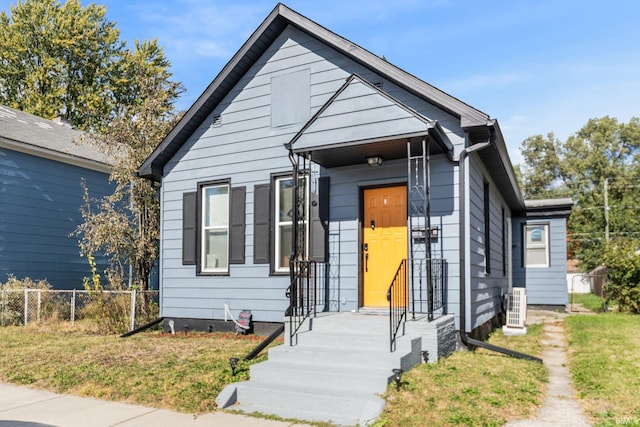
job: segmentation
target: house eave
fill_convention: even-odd
[[[519,186],[515,171],[509,157],[505,141],[498,123],[495,119],[485,120],[484,125],[475,125],[464,128],[469,138],[470,143],[473,144],[491,140],[491,146],[487,149],[479,151],[478,155],[486,166],[494,181],[500,188],[505,200],[514,214],[524,213],[526,209],[524,199]]]
[[[14,151],[64,163],[83,168],[107,174],[111,174],[111,169],[110,165],[91,159],[86,158],[70,153],[66,153],[41,147],[20,141],[16,141],[5,137],[0,137],[0,147]]]
[[[566,217],[570,216],[573,206],[573,202],[571,198],[560,198],[556,199],[525,200],[526,210],[526,217]]]
[[[461,126],[466,127],[479,125],[486,122],[488,116],[480,111],[391,64],[384,59],[345,39],[283,5],[278,4],[226,65],[206,89],[140,167],[137,173],[139,176],[159,181],[163,173],[159,173],[180,148],[203,122],[244,74],[257,60],[265,50],[288,25],[292,25],[325,43],[350,58],[377,73],[408,91],[460,119]]]

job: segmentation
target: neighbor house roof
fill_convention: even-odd
[[[64,123],[45,119],[5,106],[0,106],[0,146],[5,148],[78,166],[107,173],[110,172],[109,165],[104,154],[100,152],[94,147],[82,140],[83,132],[74,129]]]
[[[289,24],[307,33],[357,62],[373,70],[404,89],[459,118],[463,127],[486,126],[489,116],[397,67],[380,57],[319,25],[282,4],[278,4],[269,15],[243,45],[186,113],[177,125],[164,139],[139,169],[138,175],[159,181],[162,177],[163,167],[173,156],[229,92]]]

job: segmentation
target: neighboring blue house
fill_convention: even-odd
[[[225,318],[225,306],[236,312],[250,309],[256,322],[281,323],[288,306],[304,302],[284,297],[288,287],[306,274],[309,262],[323,273],[315,304],[318,310],[347,312],[388,307],[386,293],[399,268],[406,264],[410,314],[427,313],[432,317],[454,314],[456,329],[482,338],[499,323],[504,296],[515,283],[513,279],[512,229],[526,216],[526,209],[498,122],[486,114],[423,81],[374,54],[279,4],[235,55],[140,168],[139,175],[160,182],[162,207],[160,264],[161,316],[191,327],[208,327]],[[556,236],[564,240],[564,221]],[[299,181],[297,194],[291,188]]]
[[[567,219],[570,215],[573,203],[571,199],[547,199],[543,200],[529,200],[525,202],[527,215],[523,218],[516,218],[513,222],[513,270],[514,286],[526,288],[528,305],[539,306],[554,309],[564,310],[568,302],[567,273],[567,250],[566,233]]]
[[[80,256],[77,237],[69,236],[83,220],[79,210],[83,204],[83,191],[80,180],[85,179],[92,197],[100,197],[113,193],[113,187],[108,181],[110,170],[105,158],[88,144],[79,144],[82,133],[63,124],[37,117],[8,107],[0,106],[0,282],[4,283],[10,273],[19,279],[29,277],[35,280],[45,279],[56,289],[82,289],[83,279],[91,274],[87,259]]]

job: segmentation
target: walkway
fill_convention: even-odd
[[[545,401],[535,417],[531,419],[515,421],[507,423],[506,427],[543,427],[548,426],[581,427],[590,426],[579,404],[575,399],[575,393],[572,386],[570,374],[567,365],[567,347],[564,326],[565,314],[544,312],[532,312],[527,315],[528,324],[543,322],[543,361],[549,372],[549,382],[547,388]]]
[[[218,411],[197,416],[172,411],[69,395],[62,395],[44,391],[0,383],[0,427],[167,427],[280,427],[301,427],[303,425],[257,418]]]

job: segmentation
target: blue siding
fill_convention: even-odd
[[[528,304],[537,305],[554,305],[563,306],[567,305],[568,293],[566,275],[566,219],[562,217],[514,218],[513,227],[514,254],[513,259],[513,286],[526,288]],[[528,223],[549,224],[550,247],[549,248],[550,266],[546,268],[525,268],[523,264],[523,226]]]
[[[394,86],[372,72],[296,29],[289,27],[279,37],[165,167],[162,190],[161,299],[162,315],[167,317],[224,318],[224,304],[229,303],[231,310],[250,309],[257,321],[282,321],[287,302],[283,294],[288,284],[288,276],[269,276],[269,264],[253,265],[253,186],[269,182],[272,173],[287,173],[292,170],[283,145],[291,140],[304,123],[272,127],[270,103],[272,77],[291,72],[309,70],[311,105],[308,119],[341,87],[348,76],[355,73],[372,82],[383,81],[383,90],[431,119],[438,120],[458,149],[464,144],[464,132],[460,128],[458,119]],[[231,265],[229,276],[196,276],[194,266],[183,266],[181,260],[182,193],[196,190],[197,182],[230,178],[232,186],[246,186],[246,264]],[[331,310],[349,310],[357,308],[359,277],[358,191],[361,186],[406,181],[406,161],[386,162],[381,168],[375,169],[362,165],[326,170],[321,173],[331,176],[330,203],[330,234],[329,245],[332,274],[330,305]],[[438,252],[449,259],[449,301],[456,301],[458,269],[457,260],[457,208],[454,201],[454,166],[443,156],[433,160],[434,188],[433,198],[434,224],[441,227],[441,238],[436,247]],[[211,126],[213,116],[220,116],[222,124]]]
[[[502,250],[502,210],[504,206],[507,224],[511,214],[506,204],[497,191],[495,184],[491,181],[489,174],[474,154],[470,159],[469,182],[469,225],[468,229],[470,274],[469,279],[469,295],[467,295],[468,319],[468,330],[472,330],[488,321],[500,312],[502,296],[507,293],[509,282],[509,274],[504,274]],[[485,253],[485,228],[484,185],[485,181],[489,183],[490,207],[490,253]],[[486,273],[486,264],[490,256],[490,272]],[[506,244],[506,251],[510,250],[511,244]]]
[[[69,236],[82,221],[80,209],[83,203],[83,192],[80,179],[85,178],[92,197],[100,197],[113,191],[107,174],[7,149],[0,148],[0,282],[6,281],[7,275],[12,274],[19,278],[45,279],[57,289],[82,288],[83,277],[87,277],[91,274],[86,258],[80,257],[77,238]]]

